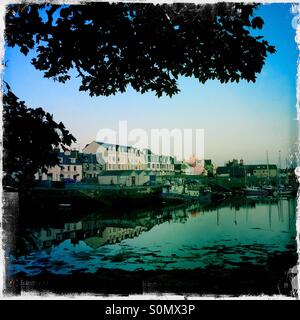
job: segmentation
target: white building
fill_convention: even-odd
[[[151,150],[147,149],[142,150],[129,146],[117,145],[93,141],[89,144],[83,149],[83,153],[88,154],[95,154],[98,162],[104,166],[104,170],[108,171],[113,170],[149,170],[155,172],[159,175],[168,174],[174,173],[174,159],[169,156],[155,155]]]
[[[105,166],[105,170],[144,170],[147,168],[146,159],[146,152],[130,146],[124,146],[105,143],[93,141],[89,144],[83,149],[83,153],[90,154],[96,154],[98,162]]]

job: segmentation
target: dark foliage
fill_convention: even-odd
[[[39,70],[43,71],[45,77],[64,82],[70,79],[70,70],[74,68],[81,79],[80,90],[89,92],[90,96],[109,95],[125,91],[128,85],[140,92],[154,91],[158,97],[164,93],[171,96],[179,92],[177,81],[179,76],[194,77],[203,83],[210,79],[217,79],[222,82],[238,82],[242,79],[255,82],[257,74],[261,71],[268,53],[274,53],[276,49],[260,36],[251,35],[252,29],[262,29],[264,21],[259,17],[254,17],[255,4],[229,4],[221,3],[210,5],[180,4],[166,5],[120,3],[91,3],[87,5],[10,5],[6,17],[6,41],[10,47],[19,46],[21,52],[26,55],[31,49],[37,49],[31,63]]]
[[[10,185],[25,189],[32,183],[35,173],[40,169],[46,173],[46,167],[59,164],[56,152],[54,152],[55,147],[64,149],[76,140],[65,127],[62,122],[57,123],[53,120],[53,116],[46,112],[41,108],[32,109],[27,107],[24,102],[19,100],[13,93],[7,84],[3,97],[3,154],[4,186]]]

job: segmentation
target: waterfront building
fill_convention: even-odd
[[[48,182],[55,181],[53,182],[63,181],[67,179],[75,181],[82,181],[82,165],[79,160],[79,151],[75,150],[71,150],[73,151],[69,151],[61,152],[57,151],[57,155],[59,160],[59,165],[54,166],[48,168],[46,174],[40,170],[35,174],[35,180],[42,181],[50,181]]]
[[[191,156],[187,162],[185,168],[183,169],[183,173],[187,175],[200,175],[203,173],[204,169],[204,160],[202,159],[198,159],[197,157],[193,156]]]
[[[108,171],[111,170],[144,170],[147,168],[146,159],[146,154],[145,152],[134,147],[118,145],[94,141],[89,144],[83,149],[83,153],[88,154],[92,154],[96,155],[99,164],[103,165],[104,170]]]
[[[245,177],[246,167],[247,166],[237,166],[233,165],[235,166],[221,166],[216,169],[216,174],[221,177],[225,177],[238,178]],[[250,175],[249,172],[248,175]]]
[[[87,182],[98,182],[98,178],[100,174],[104,169],[104,165],[99,163],[98,164],[97,158],[95,154],[90,154],[80,153],[79,156],[79,160],[82,165],[82,177],[83,177],[82,181]]]
[[[268,164],[270,165],[264,164],[261,164],[257,165],[247,165],[246,168],[247,173],[249,173],[249,174],[259,178],[264,177],[268,177],[273,178],[277,176],[277,166],[274,164]]]
[[[214,176],[216,173],[216,166],[212,161],[211,159],[205,159],[204,162],[204,170],[203,174],[207,176]]]
[[[160,173],[163,175],[174,174],[174,158],[170,156],[160,155],[159,158],[160,169]]]
[[[154,153],[149,149],[145,149],[144,151],[146,155],[147,170],[155,171],[157,175],[167,175],[174,174],[174,163],[175,161],[173,157],[164,155],[158,155]]]
[[[224,166],[219,166],[218,168],[217,166],[216,173],[219,177],[229,177],[231,176],[231,172],[230,167]]]
[[[156,183],[156,176],[154,172],[145,170],[115,170],[113,171],[104,171],[99,175],[98,180],[99,184],[104,185],[130,186],[135,186],[150,185]]]
[[[104,171],[119,170],[147,170],[155,172],[158,175],[166,175],[174,173],[174,158],[170,156],[160,155],[155,154],[149,149],[145,149],[141,150],[131,146],[124,146],[115,144],[111,144],[94,141],[83,148],[83,153],[96,155],[98,163],[102,165]]]
[[[186,162],[182,161],[177,161],[175,160],[174,166],[174,170],[175,174],[183,174],[188,167],[189,166]]]
[[[223,177],[232,177],[239,178],[247,176],[253,176],[259,178],[269,178],[267,177],[273,178],[277,176],[277,166],[273,164],[268,165],[264,164],[250,165],[244,165],[240,163],[239,165],[231,165],[221,166],[217,168],[216,173],[218,176]]]
[[[160,160],[159,155],[155,154],[149,149],[145,149],[146,156],[147,170],[151,170],[155,172],[159,172],[160,170]]]

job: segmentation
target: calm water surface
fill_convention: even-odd
[[[27,246],[27,254],[22,254],[16,258],[13,254],[9,255],[8,274],[13,275],[19,272],[23,272],[28,275],[36,275],[45,270],[55,274],[70,274],[75,271],[94,273],[100,268],[121,269],[129,271],[163,269],[161,270],[206,268],[213,265],[228,269],[239,268],[240,262],[248,262],[255,265],[264,265],[272,253],[289,252],[295,254],[296,246],[295,239],[296,235],[295,222],[296,218],[295,199],[271,200],[262,201],[244,200],[242,205],[237,205],[230,203],[213,208],[206,208],[202,206],[194,205],[173,209],[167,208],[161,210],[122,214],[122,216],[93,213],[81,219],[65,222],[58,226],[49,225],[37,228],[27,228],[22,240]]]

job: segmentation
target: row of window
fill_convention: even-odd
[[[120,164],[108,164],[107,167],[108,170],[116,169],[127,170],[140,170],[145,169],[145,165],[136,165]]]
[[[72,164],[76,163],[76,158],[69,158],[67,159],[71,162],[69,163],[74,163]],[[62,157],[58,157],[60,163],[62,164],[63,162],[63,158]],[[67,162],[68,164],[68,161]]]
[[[143,153],[139,150],[137,150],[132,148],[126,149],[128,148],[121,148],[121,147],[117,149],[114,147],[108,147],[104,152],[107,156],[109,150],[110,151],[121,153],[130,154],[135,154],[139,156],[139,155]]]
[[[123,157],[119,158],[121,157],[108,156],[108,162],[124,162],[122,163],[127,162],[125,163],[132,162],[136,162],[141,160],[140,157],[138,159],[129,157],[127,158],[128,157]],[[145,160],[144,158],[143,160]]]
[[[267,174],[270,172],[267,170],[253,170],[253,173],[260,174]]]
[[[77,169],[77,167],[76,166],[65,166],[63,169],[66,167],[67,169],[67,171],[76,171]],[[73,167],[73,169],[71,168]]]
[[[77,180],[77,175],[65,174],[66,175],[62,174],[56,174],[55,177],[56,180],[54,181],[59,181],[63,179],[72,179]],[[54,178],[52,173],[48,173],[47,175],[48,179],[52,179]],[[42,180],[42,176],[39,176],[39,179]]]
[[[87,170],[95,170],[100,169],[101,171],[102,167],[101,165],[93,164],[87,164],[86,166]]]
[[[174,166],[170,164],[148,164],[148,168],[151,169],[160,169],[173,170],[174,168]]]

